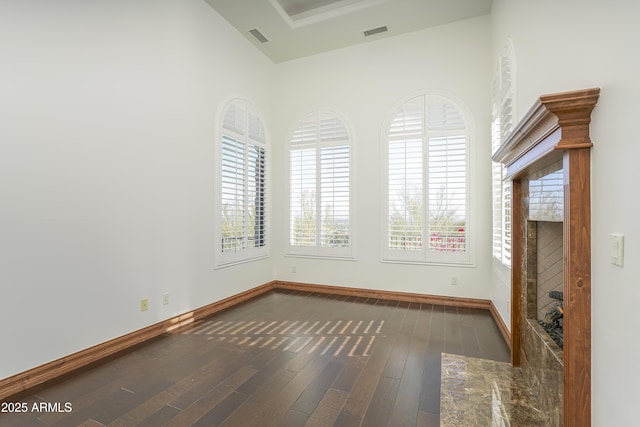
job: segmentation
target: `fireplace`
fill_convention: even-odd
[[[512,365],[521,367],[541,411],[548,414],[548,426],[591,426],[591,320],[590,155],[592,144],[589,134],[590,115],[598,99],[600,90],[595,88],[541,96],[494,155],[492,160],[506,164],[508,178],[512,184],[512,208],[511,333]],[[555,322],[561,317],[547,316],[554,308],[562,314],[561,340],[554,340],[541,323],[540,316]],[[551,291],[563,301],[545,301]]]

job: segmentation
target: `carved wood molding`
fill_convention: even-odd
[[[588,148],[592,146],[589,134],[589,127],[591,119],[591,113],[597,102],[600,91],[599,87],[588,89],[541,96],[535,103],[511,133],[507,139],[495,153],[492,158],[495,162],[504,163],[507,167],[507,177],[513,177],[522,173],[527,169],[541,162],[547,163],[559,160],[562,156],[561,151],[582,148]]]

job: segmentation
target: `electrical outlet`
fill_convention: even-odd
[[[297,273],[297,268],[296,266],[292,266],[292,273]]]
[[[149,308],[149,303],[147,298],[145,298],[141,300],[140,304],[140,308],[141,312],[147,311]]]
[[[451,285],[458,285],[458,280],[457,276],[453,275],[452,277],[451,275]]]
[[[165,293],[162,295],[163,301],[163,305],[168,305],[169,303],[169,293]]]

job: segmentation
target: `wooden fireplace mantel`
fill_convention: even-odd
[[[514,366],[520,366],[522,332],[524,317],[521,294],[526,277],[525,254],[528,201],[527,178],[529,174],[561,160],[563,165],[564,203],[563,242],[564,286],[564,321],[563,376],[564,426],[583,427],[591,425],[591,220],[590,197],[590,152],[593,145],[589,132],[592,111],[598,100],[600,88],[575,91],[541,96],[494,155],[492,160],[505,164],[507,169],[507,178],[512,180],[512,283],[511,314],[512,362]]]
[[[493,161],[507,165],[507,176],[512,177],[523,172],[525,168],[530,168],[540,161],[551,162],[562,158],[562,150],[589,148],[593,146],[589,134],[590,115],[598,100],[600,88],[582,90],[541,96],[532,107],[493,156]]]

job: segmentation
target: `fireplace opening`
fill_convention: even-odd
[[[531,175],[528,181],[529,198],[528,202],[529,210],[528,215],[530,247],[532,258],[532,279],[530,295],[532,305],[529,317],[536,321],[562,350],[563,346],[563,318],[564,314],[563,303],[564,273],[563,244],[564,194],[562,162],[557,162]]]

